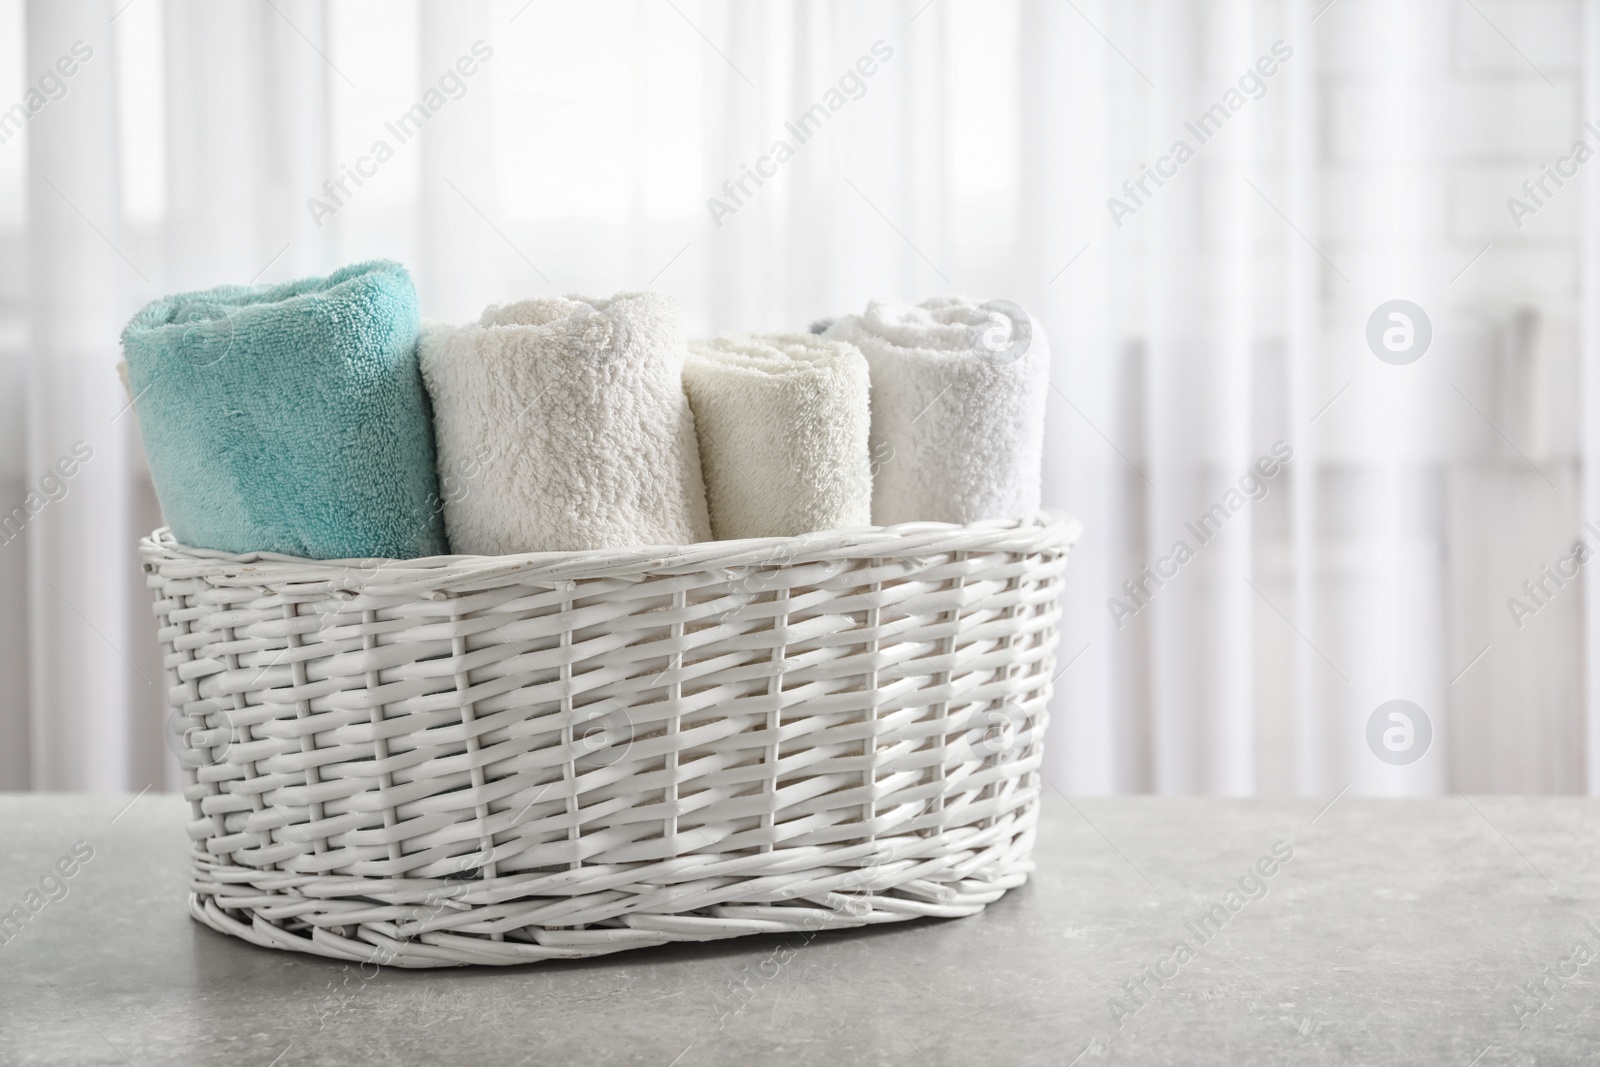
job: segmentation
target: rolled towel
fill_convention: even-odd
[[[692,343],[682,379],[694,413],[713,531],[717,539],[794,535],[871,524],[871,489],[867,363],[855,346],[806,334],[727,337]]]
[[[408,558],[445,552],[429,409],[417,363],[418,309],[413,283],[402,265],[382,261],[349,266],[328,276],[264,286],[229,286],[159,299],[138,312],[121,334],[129,382],[157,496],[174,537],[186,545],[234,553],[270,551],[318,559],[374,556]]]
[[[966,523],[993,518],[1023,518],[1039,510],[1044,413],[1049,372],[1049,349],[1041,326],[1020,307],[1001,300],[981,304],[946,296],[915,306],[871,302],[864,314],[841,317],[822,336],[855,344],[868,361],[871,377],[873,521],[880,525],[919,520]]]
[[[686,345],[675,306],[667,296],[645,292],[619,294],[609,300],[551,296],[487,308],[476,325],[427,327],[421,344],[423,376],[433,403],[441,472],[464,470],[483,459],[480,473],[444,502],[446,524],[454,551],[481,554],[616,549],[710,540],[710,528],[693,419],[681,382]]]

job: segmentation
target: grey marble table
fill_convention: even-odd
[[[1600,802],[1569,798],[1297,801],[1149,798],[1067,800],[1051,793],[1043,815],[1034,879],[978,917],[847,931],[665,947],[585,961],[457,971],[384,971],[261,949],[214,934],[186,917],[184,809],[173,797],[0,796],[0,910],[45,901],[23,926],[0,931],[0,1063],[293,1065],[379,1063],[512,1064],[924,1064],[1574,1064],[1600,1061]]]

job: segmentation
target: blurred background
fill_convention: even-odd
[[[798,0],[757,4],[709,1],[0,0],[0,514],[0,789],[174,789],[182,778],[165,740],[165,683],[135,542],[161,521],[116,365],[120,327],[145,301],[174,290],[286,279],[381,255],[411,267],[427,318],[467,320],[489,303],[542,293],[662,289],[679,299],[691,332],[797,328],[866,304],[951,293],[1023,303],[1044,323],[1053,354],[1044,497],[1086,523],[1069,571],[1046,776],[1065,793],[1600,793],[1600,586],[1600,342],[1600,0]],[[1269,478],[1240,481],[1274,446],[1291,457]],[[87,452],[70,480],[47,474],[59,458]],[[786,124],[823,105],[803,144]],[[1394,722],[1404,729],[1399,751],[1375,739]],[[1392,700],[1409,701],[1403,720],[1373,715]]]

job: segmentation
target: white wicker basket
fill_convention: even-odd
[[[174,735],[190,776],[193,916],[216,929],[262,945],[369,963],[427,967],[581,957],[667,942],[971,915],[1026,879],[1036,819],[1041,743],[1052,682],[1061,571],[1080,524],[1049,511],[1026,523],[927,524],[643,551],[330,562],[185,549],[161,529],[141,544],[171,679]]]

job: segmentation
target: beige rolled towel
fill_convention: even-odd
[[[851,344],[801,334],[724,337],[691,343],[683,381],[693,409],[714,535],[718,539],[784,536],[871,524],[871,477],[868,446],[870,424],[868,367],[863,355]]]
[[[706,541],[711,535],[692,415],[681,383],[686,346],[675,304],[665,296],[646,292],[620,294],[609,300],[549,296],[488,308],[476,325],[426,327],[421,343],[422,374],[432,401],[440,473],[476,472],[443,503],[447,533],[454,553],[482,554],[617,549]]]

